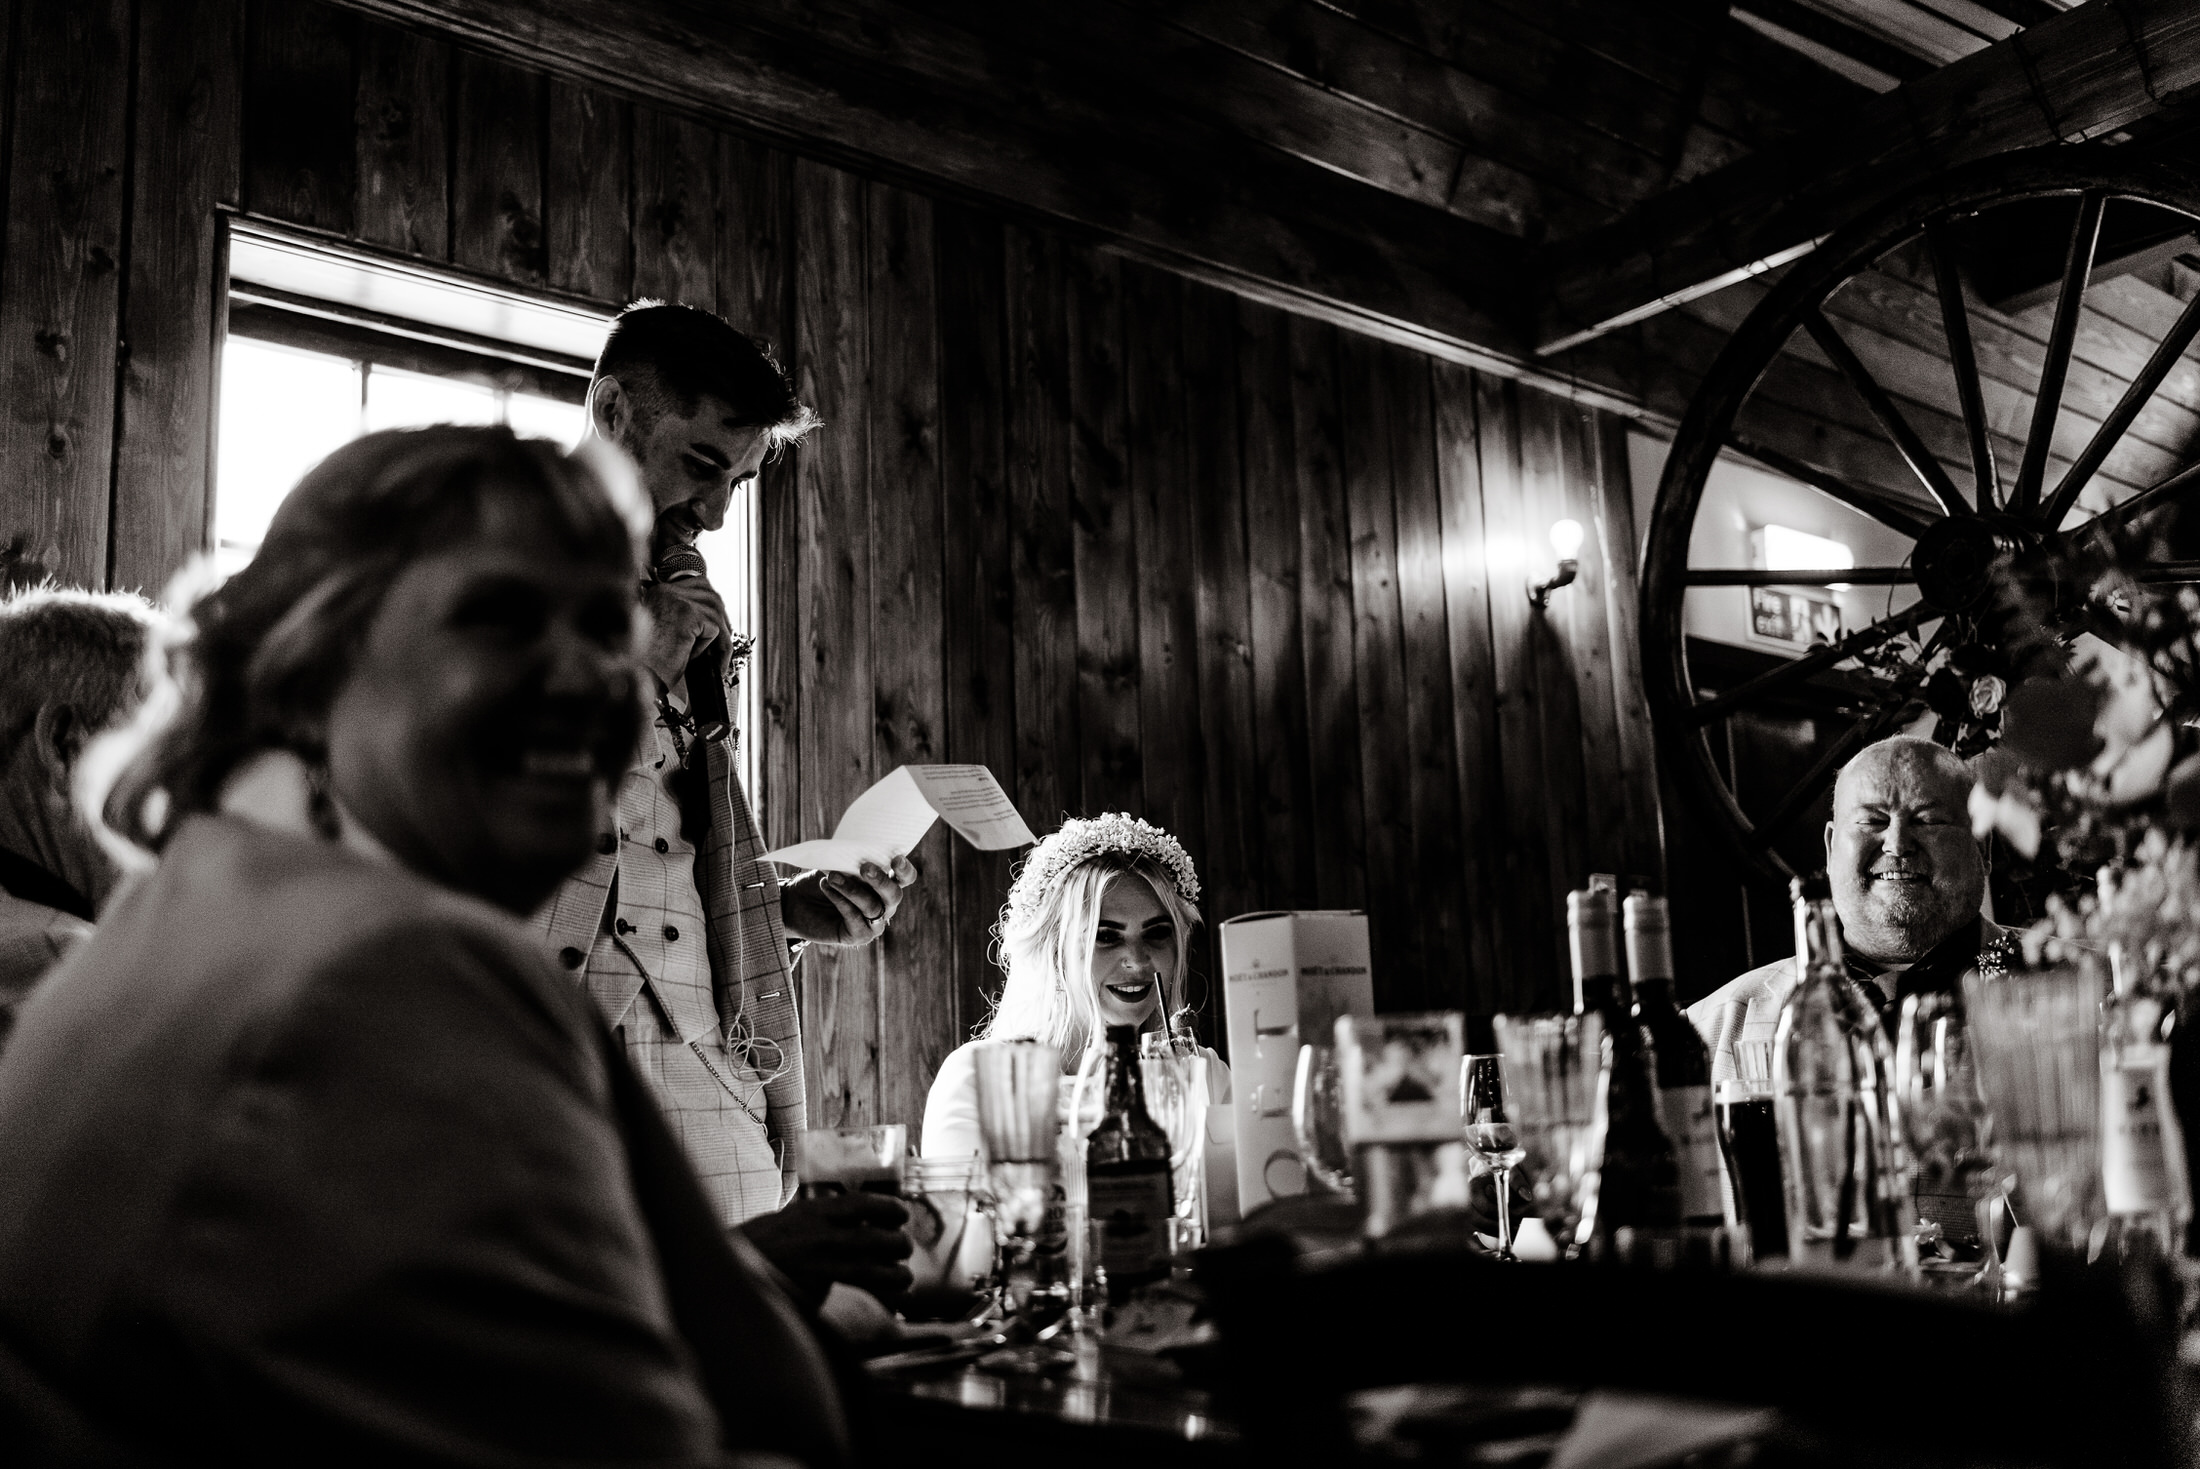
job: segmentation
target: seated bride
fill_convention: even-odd
[[[1182,987],[1191,936],[1200,924],[1198,875],[1181,845],[1161,828],[1117,812],[1090,819],[1070,819],[1033,849],[1013,884],[997,928],[997,958],[1006,982],[979,1039],[1031,1039],[1056,1047],[1067,1078],[1088,1078],[1088,1101],[1096,1108],[1103,1072],[1106,1028],[1125,1025],[1167,1034],[1182,1051],[1198,1049],[1183,1028]],[[946,1057],[929,1092],[920,1148],[927,1158],[982,1155],[973,1042]],[[1205,1051],[1211,1102],[1228,1101],[1228,1070],[1213,1052]],[[1065,1107],[1077,1088],[1064,1084]]]

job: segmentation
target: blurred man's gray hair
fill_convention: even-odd
[[[0,762],[12,757],[42,708],[54,704],[69,707],[86,737],[111,727],[134,710],[140,698],[142,667],[159,614],[148,600],[136,594],[38,586],[0,597]]]

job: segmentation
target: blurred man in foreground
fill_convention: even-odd
[[[157,616],[150,603],[135,595],[37,587],[0,598],[0,1044],[4,1044],[20,1000],[70,945],[90,932],[96,910],[116,881],[116,869],[71,798],[78,759],[92,738],[126,720],[139,705],[141,662]]]
[[[1974,776],[1959,757],[1928,740],[1897,736],[1868,747],[1843,767],[1836,781],[1832,817],[1826,828],[1827,867],[1851,973],[1872,995],[1889,1023],[1907,995],[1952,989],[2004,931],[1981,916],[1988,869],[1984,848],[1972,835],[1966,807]],[[1772,1042],[1782,1004],[1797,982],[1793,959],[1782,959],[1747,972],[1689,1008],[1688,1014],[1712,1050],[1714,1081],[1734,1075],[1733,1046],[1738,1042]]]

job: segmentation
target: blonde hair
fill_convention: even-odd
[[[1161,983],[1161,1013],[1165,1024],[1181,1002],[1190,936],[1202,920],[1195,905],[1182,896],[1171,873],[1152,856],[1105,852],[1067,870],[1032,901],[1007,905],[995,930],[995,961],[1006,976],[999,1000],[979,1032],[981,1039],[1034,1039],[1056,1047],[1068,1066],[1100,1039],[1101,1021],[1092,964],[1102,898],[1118,879],[1134,874],[1149,886],[1174,924],[1173,953],[1166,980]]]

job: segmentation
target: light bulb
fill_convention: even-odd
[[[1551,545],[1558,559],[1562,561],[1575,559],[1584,538],[1584,530],[1579,522],[1569,518],[1559,520],[1552,525],[1549,535]]]

